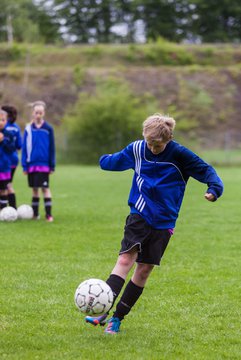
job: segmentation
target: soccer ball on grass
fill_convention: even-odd
[[[16,209],[12,207],[8,206],[4,208],[3,208],[0,213],[0,219],[1,221],[12,222],[17,220],[18,216]]]
[[[23,219],[27,220],[32,219],[34,214],[33,211],[32,207],[28,205],[24,204],[24,205],[19,206],[17,210],[18,217],[19,219]]]
[[[104,281],[99,279],[90,279],[84,281],[80,284],[76,290],[74,300],[75,298],[75,303],[78,309],[82,312],[89,315],[100,315],[105,313],[109,311],[112,305],[113,301],[113,293],[111,289],[108,284]]]

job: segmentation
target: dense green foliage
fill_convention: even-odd
[[[36,3],[31,0],[1,0],[0,25],[0,41],[8,41],[9,43],[16,42],[27,42],[31,43],[35,42],[52,43],[59,40],[58,26],[47,12],[41,7],[36,5]]]
[[[168,40],[178,42],[184,41],[195,42],[240,42],[241,36],[241,5],[239,0],[218,0],[208,2],[204,0],[178,0],[174,1],[166,0],[101,0],[97,1],[91,0],[10,0],[1,0],[0,29],[0,40],[7,41],[34,42],[55,43],[59,41],[69,43],[125,43],[146,42],[156,40],[160,36]]]
[[[205,186],[195,181],[189,183],[175,233],[166,251],[161,267],[154,270],[142,296],[122,325],[121,332],[117,337],[105,336],[102,328],[92,328],[85,323],[82,315],[78,313],[73,300],[75,289],[82,280],[92,277],[106,279],[115,262],[123,233],[123,228],[128,209],[126,202],[131,181],[131,172],[115,173],[104,172],[95,167],[58,167],[51,179],[51,186],[53,190],[55,223],[45,223],[44,217],[39,221],[21,221],[11,224],[0,223],[0,259],[1,263],[0,282],[0,358],[8,360],[25,360],[42,359],[121,360],[140,359],[144,360],[189,359],[201,360],[240,359],[240,285],[241,281],[240,264],[240,227],[241,209],[239,205],[241,174],[240,168],[217,169],[223,179],[225,184],[225,195],[215,203],[208,203],[203,197]],[[15,182],[19,203],[29,203],[31,195],[23,175],[17,170]]]
[[[192,13],[189,13],[189,20],[186,24],[186,31],[189,32],[200,39],[205,42],[221,42],[240,41],[241,35],[241,2],[238,0],[233,0],[229,1],[225,0],[214,0],[210,1],[200,0],[192,0],[191,2],[194,6]]]
[[[53,0],[56,10],[56,16],[65,20],[65,25],[68,29],[67,34],[74,36],[74,41],[83,43],[102,42],[133,42],[143,40],[154,40],[161,36],[172,41],[178,41],[185,40],[194,41],[215,42],[240,41],[241,37],[241,5],[239,0],[235,0],[229,1],[225,0],[213,1],[208,2],[204,0],[178,0],[174,1],[164,0],[143,0],[123,1],[107,0],[103,1],[81,0],[76,1],[68,0]]]
[[[97,83],[95,94],[87,93],[80,93],[79,99],[72,110],[68,113],[66,113],[64,121],[68,130],[68,147],[67,158],[83,163],[96,163],[101,154],[114,152],[123,148],[130,142],[140,137],[141,133],[141,126],[143,121],[149,114],[150,106],[154,104],[154,98],[147,94],[141,98],[134,95],[129,89],[127,84],[121,82],[115,78],[104,81],[100,79]]]

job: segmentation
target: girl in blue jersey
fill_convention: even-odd
[[[106,333],[115,334],[119,332],[121,322],[129,312],[141,295],[147,280],[155,265],[159,265],[174,229],[183,198],[188,179],[192,177],[199,181],[207,184],[208,188],[204,196],[206,200],[213,202],[222,194],[223,184],[213,168],[188,149],[172,140],[175,120],[169,117],[155,114],[145,120],[143,124],[143,132],[144,140],[136,141],[121,151],[112,155],[103,155],[100,160],[100,165],[103,170],[120,171],[130,169],[134,171],[133,181],[129,197],[130,214],[126,220],[125,230],[118,259],[107,282],[113,291],[115,300],[122,288],[129,272],[136,262],[136,265],[133,276],[126,286],[106,329]],[[86,321],[94,325],[103,325],[106,321],[108,314],[98,317],[86,317]]]
[[[34,219],[39,219],[39,203],[40,197],[39,190],[41,187],[43,193],[45,208],[46,219],[49,223],[53,221],[53,217],[51,212],[52,206],[52,197],[49,185],[49,176],[55,169],[55,150],[54,131],[51,125],[50,125],[44,120],[45,112],[45,103],[40,101],[33,103],[33,119],[32,123],[27,125],[24,132],[24,135],[22,151],[22,165],[24,173],[28,175],[28,183],[32,190],[32,205],[34,213]]]
[[[15,172],[19,162],[18,152],[21,148],[22,146],[21,131],[19,126],[15,123],[17,119],[17,111],[15,107],[13,106],[5,105],[1,107],[3,108],[2,109],[7,112],[8,116],[6,128],[6,130],[12,134],[14,139],[15,146],[15,150],[11,155],[11,180],[8,184],[8,201],[10,206],[15,208],[17,207],[16,202],[16,195],[12,184],[14,175]]]
[[[8,184],[11,180],[11,155],[15,148],[14,140],[12,134],[6,130],[7,118],[7,114],[4,110],[0,110],[0,210],[7,206],[8,200],[8,192],[7,188]]]

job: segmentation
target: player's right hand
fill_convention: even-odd
[[[0,141],[1,143],[4,139],[4,134],[0,132]]]

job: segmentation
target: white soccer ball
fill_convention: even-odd
[[[100,315],[105,313],[109,311],[112,305],[113,301],[113,293],[110,287],[105,281],[97,279],[90,279],[81,283],[76,290],[74,299],[77,307],[80,311],[89,315]]]
[[[1,221],[12,222],[17,220],[18,216],[16,209],[12,207],[8,206],[4,208],[3,208],[0,213],[0,219]]]
[[[28,205],[24,204],[24,205],[19,206],[17,210],[18,218],[20,219],[24,219],[29,220],[27,219],[32,219],[34,214],[33,211],[32,207]]]

